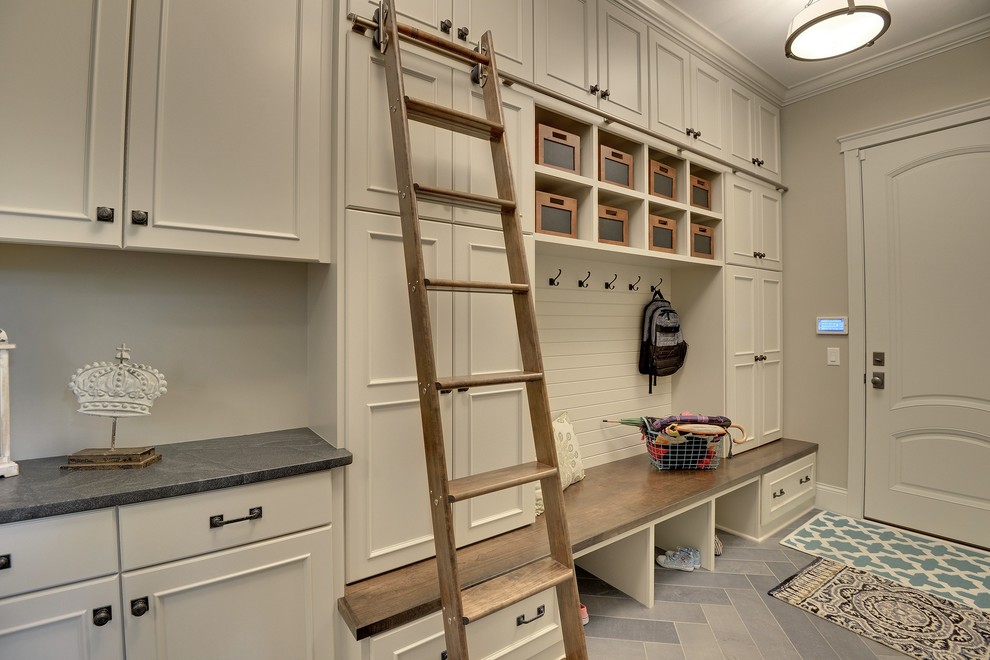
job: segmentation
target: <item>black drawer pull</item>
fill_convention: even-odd
[[[10,554],[0,555],[0,570],[7,569],[11,568],[12,563]]]
[[[777,498],[782,496],[786,493],[785,492],[783,488],[782,488],[777,492],[772,493],[772,498]]]
[[[807,483],[811,481],[811,477],[809,476],[805,476],[800,479],[799,480],[799,485]]]
[[[545,615],[546,611],[545,605],[539,605],[536,611],[536,616],[528,620],[526,618],[525,614],[519,615],[516,620],[516,625],[519,626],[528,624],[533,622],[541,618]]]
[[[225,521],[222,514],[215,515],[210,517],[209,522],[210,528],[219,528],[231,524],[245,521],[256,520],[262,518],[262,507],[254,507],[249,510],[249,515],[242,517]]]

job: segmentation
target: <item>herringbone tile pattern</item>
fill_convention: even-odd
[[[778,541],[818,511],[812,512],[760,544],[720,532],[725,552],[716,559],[715,570],[685,572],[655,568],[656,599],[652,608],[647,608],[584,571],[579,572],[579,587],[582,601],[588,608],[592,619],[585,629],[590,657],[594,660],[721,660],[875,660],[879,658],[904,658],[904,655],[768,596],[767,591],[811,562],[812,557],[780,545]]]

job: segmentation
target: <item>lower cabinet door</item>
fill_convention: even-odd
[[[55,588],[0,600],[0,657],[4,660],[123,660],[122,630],[118,577],[114,575],[63,587]]]
[[[123,600],[127,660],[269,660],[280,657],[301,660],[333,660],[333,603],[330,526],[301,533],[123,574]]]

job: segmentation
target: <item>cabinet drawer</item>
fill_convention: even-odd
[[[0,527],[0,556],[6,556],[8,568],[0,570],[0,597],[22,593],[116,573],[118,569],[116,535],[113,509],[101,509],[88,512],[7,524]]]
[[[122,570],[128,570],[246,544],[331,523],[331,477],[328,471],[120,507],[119,516]],[[222,515],[224,525],[213,527],[210,520]],[[261,516],[249,520],[252,510],[261,509]]]
[[[765,526],[773,522],[784,519],[788,513],[794,512],[814,500],[816,484],[816,454],[803,458],[763,475],[761,487],[761,524]]]
[[[467,637],[471,656],[491,660],[529,660],[535,657],[542,657],[542,652],[560,643],[559,618],[554,590],[551,589],[531,597],[513,606],[467,625]],[[446,647],[440,612],[371,638],[369,642],[370,660],[439,660]],[[530,623],[518,624],[516,619],[522,615]],[[540,607],[544,613],[537,618]]]

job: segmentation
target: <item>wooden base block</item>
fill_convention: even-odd
[[[69,470],[80,469],[133,469],[146,467],[161,460],[161,455],[157,454],[154,447],[136,447],[115,449],[95,448],[84,449],[68,456],[68,463],[59,467]]]

